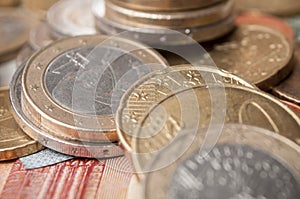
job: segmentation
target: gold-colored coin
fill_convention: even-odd
[[[0,161],[7,160],[15,159],[24,156],[37,152],[43,148],[37,141],[33,140],[25,134],[17,124],[12,115],[11,112],[9,97],[9,88],[0,88]]]
[[[179,0],[153,0],[149,1],[141,0],[108,0],[122,7],[131,9],[135,10],[148,11],[170,11],[187,10],[191,10],[200,8],[204,8],[208,6],[210,6],[216,3],[223,1],[224,0],[208,0],[210,1],[202,0],[187,0],[183,1]]]
[[[142,120],[138,129],[135,133],[132,140],[132,157],[134,161],[135,168],[139,171],[143,171],[147,165],[157,153],[157,152],[171,144],[175,138],[179,135],[182,130],[191,129],[205,128],[209,126],[216,125],[221,128],[222,124],[237,123],[260,127],[282,135],[290,139],[300,145],[300,118],[292,110],[275,98],[263,92],[257,90],[232,85],[223,87],[195,87],[179,92],[168,97],[159,103],[149,111]],[[217,93],[217,95],[210,95],[213,93]]]
[[[264,90],[269,90],[272,86],[276,85],[280,82],[292,71],[293,65],[293,46],[287,38],[282,33],[264,26],[254,25],[243,25],[237,27],[237,29],[230,35],[214,44],[213,49],[208,49],[210,55],[216,64],[218,66],[225,70],[237,75],[249,82],[254,84]]]
[[[300,175],[300,147],[284,137],[267,130],[245,125],[232,124],[225,125],[215,145],[211,148],[205,147],[205,136],[210,133],[204,129],[198,129],[195,137],[191,131],[185,132],[181,132],[182,135],[175,139],[172,145],[162,150],[150,165],[149,171],[143,184],[144,195],[139,197],[144,199],[187,198],[193,198],[200,195],[207,199],[224,198],[255,198],[259,195],[265,198],[281,198],[277,196],[283,195],[287,198],[298,198],[300,191],[299,187]]]
[[[205,87],[209,84],[215,84],[219,83],[226,84],[232,84],[244,86],[255,89],[255,87],[238,77],[213,67],[193,67],[190,65],[183,65],[165,69],[162,71],[152,73],[146,76],[134,84],[123,96],[116,116],[117,124],[117,131],[122,145],[126,150],[131,151],[131,144],[135,131],[138,126],[140,121],[150,109],[150,108],[158,103],[165,98],[179,91],[196,86],[200,86]]]
[[[33,122],[41,125],[54,135],[65,139],[87,141],[109,142],[119,141],[118,137],[116,133],[113,104],[126,89],[131,84],[132,78],[137,78],[156,69],[165,68],[167,64],[163,57],[153,50],[141,44],[129,40],[101,35],[91,35],[68,38],[53,43],[34,54],[28,61],[24,69],[22,81],[22,109],[27,118],[31,119]],[[147,69],[143,68],[145,64],[152,64]],[[119,83],[124,79],[130,81],[123,84]],[[126,76],[130,72],[130,77]]]
[[[114,21],[118,23],[141,28],[162,28],[160,27],[169,28],[188,28],[204,26],[211,24],[216,23],[223,20],[232,14],[234,5],[232,0],[228,0],[223,2],[218,3],[204,9],[186,11],[176,12],[155,12],[151,13],[127,9],[114,4],[108,1],[105,2],[105,10],[104,17],[110,20]]]

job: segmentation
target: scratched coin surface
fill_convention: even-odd
[[[28,35],[28,28],[23,16],[15,9],[7,9],[1,8],[0,11],[0,28],[1,26],[0,33],[1,37],[0,38],[0,58],[5,57],[6,57],[6,55],[11,53],[17,50],[26,42]]]
[[[10,103],[9,98],[9,88],[2,87],[0,90],[0,161],[7,160],[15,159],[24,156],[37,152],[43,148],[38,142],[32,139],[23,132],[14,119],[11,113]]]
[[[224,123],[238,123],[260,127],[285,136],[300,145],[300,118],[284,104],[272,96],[260,91],[244,87],[230,85],[225,85],[225,88],[215,87],[196,87],[185,90],[169,96],[152,108],[141,121],[140,125],[135,133],[131,143],[133,152],[132,156],[134,161],[135,167],[138,171],[142,171],[150,160],[163,148],[171,144],[175,137],[178,136],[182,129],[194,129],[198,127],[207,127],[214,119],[212,109],[218,108],[219,104],[215,104],[209,93],[215,91],[221,96],[225,91],[226,99],[226,110],[219,108],[220,115],[225,111]],[[198,109],[198,114],[196,116],[197,111],[194,109]]]
[[[249,198],[279,199],[281,198],[294,199],[298,197],[300,193],[300,169],[299,158],[300,160],[299,146],[282,136],[273,133],[273,132],[251,126],[242,126],[235,124],[226,125],[216,145],[210,151],[206,148],[201,149],[203,142],[203,134],[205,131],[198,130],[197,138],[193,139],[188,133],[175,140],[174,144],[160,153],[151,164],[152,169],[160,168],[168,159],[174,160],[168,166],[152,172],[148,174],[144,183],[144,199],[187,198],[200,198],[210,199],[221,198],[228,199]],[[182,155],[178,156],[177,150],[181,150],[183,142],[192,142],[191,147],[184,151]]]
[[[65,138],[90,141],[118,141],[114,118],[115,111],[112,106],[113,103],[117,104],[123,94],[129,86],[141,77],[150,72],[157,69],[165,68],[167,64],[164,59],[155,51],[141,44],[127,40],[100,35],[80,36],[61,40],[51,44],[35,54],[28,61],[25,68],[22,83],[22,108],[27,117],[39,123],[48,129],[57,136],[62,136]]]
[[[94,17],[91,11],[93,0],[84,0],[86,1],[78,0],[65,0],[63,1],[59,1],[50,8],[48,12],[47,19],[51,28],[55,31],[53,31],[53,36],[59,37],[68,36],[83,35],[92,34],[96,34],[97,32],[94,26]]]
[[[105,11],[103,17],[115,22],[126,25],[139,28],[177,28],[198,27],[216,23],[226,18],[232,14],[234,6],[233,0],[226,0],[205,8],[203,9],[195,9],[186,11],[170,12],[159,11],[151,12],[147,12],[134,10],[125,8],[117,5],[112,2],[108,1],[105,2]]]
[[[165,98],[179,91],[196,86],[201,86],[205,87],[208,85],[221,83],[224,84],[232,84],[239,85],[251,88],[255,88],[255,87],[238,77],[224,71],[219,70],[213,67],[205,66],[194,67],[190,65],[182,65],[166,69],[162,71],[150,73],[150,74],[144,77],[129,88],[122,98],[120,104],[116,117],[118,135],[124,148],[129,151],[131,151],[131,143],[135,130],[138,126],[139,122],[149,110],[153,106]],[[209,76],[212,78],[212,82],[206,82],[210,79],[206,77]]]
[[[280,82],[292,71],[293,55],[293,47],[289,40],[281,33],[277,31],[264,26],[256,25],[243,25],[238,27],[235,31],[227,37],[217,42],[212,49],[208,49],[210,55],[217,65],[223,69],[239,76],[247,81],[256,85],[263,90],[267,90]]]
[[[125,8],[129,8],[134,10],[149,11],[170,11],[187,10],[191,9],[204,8],[206,7],[222,1],[223,0],[212,0],[208,1],[204,0],[188,0],[184,1],[164,0],[154,0],[150,1],[140,0],[109,0],[112,2]]]
[[[12,107],[12,113],[18,125],[22,128],[24,132],[32,138],[36,140],[44,146],[59,152],[65,154],[78,157],[97,158],[110,158],[122,156],[124,154],[122,149],[118,145],[118,143],[108,143],[90,142],[86,142],[67,139],[52,135],[49,129],[45,128],[38,122],[32,121],[31,117],[27,117],[24,113],[22,109],[22,75],[25,63],[23,63],[17,70],[12,79],[10,86],[10,95],[9,95]]]
[[[291,74],[283,81],[278,85],[272,88],[272,93],[276,95],[278,97],[284,100],[288,100],[289,101],[297,104],[300,105],[300,86],[299,88],[300,82],[300,45],[298,44],[296,44],[295,52],[295,56],[296,62],[293,70]]]

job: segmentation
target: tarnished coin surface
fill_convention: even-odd
[[[9,99],[9,88],[0,87],[0,92],[0,161],[7,160],[15,159],[24,156],[37,152],[43,148],[38,142],[32,139],[23,132],[14,119],[11,113],[11,107]]]
[[[10,86],[10,98],[13,110],[12,113],[18,125],[22,128],[24,132],[32,138],[36,140],[44,146],[59,152],[65,154],[78,157],[97,158],[110,158],[122,156],[124,154],[122,149],[118,145],[118,143],[108,143],[90,142],[86,142],[67,139],[55,136],[48,129],[43,127],[40,123],[33,121],[25,115],[22,109],[22,79],[22,75],[24,67],[24,64],[19,67],[14,76]]]
[[[212,49],[208,49],[210,55],[217,65],[221,68],[239,76],[247,81],[256,85],[263,90],[268,90],[273,86],[280,82],[292,71],[293,65],[293,46],[289,40],[281,33],[277,31],[264,26],[256,25],[244,25],[238,26],[235,31],[223,40],[216,42]]]
[[[233,13],[233,5],[234,5],[232,0],[228,0],[221,2],[205,8],[196,10],[196,9],[186,11],[174,12],[160,12],[156,11],[152,13],[127,9],[123,7],[117,5],[112,2],[108,1],[105,2],[105,11],[103,17],[115,22],[126,25],[139,28],[175,28],[177,29],[191,27],[198,27],[207,25],[219,22],[226,18]]]
[[[116,116],[117,124],[117,132],[123,146],[126,150],[131,151],[131,142],[135,131],[138,126],[140,121],[144,116],[149,111],[151,107],[155,105],[165,98],[179,91],[196,86],[201,86],[205,87],[214,84],[232,84],[239,85],[255,89],[255,87],[238,77],[224,71],[219,70],[216,68],[205,66],[194,67],[191,65],[183,65],[165,69],[162,71],[150,73],[137,82],[130,88],[127,91],[123,96]],[[212,82],[205,82],[210,78],[205,78],[208,76],[212,77]]]
[[[151,165],[153,172],[148,174],[144,183],[144,199],[189,198],[197,198],[200,196],[206,199],[225,198],[223,199],[242,198],[253,198],[276,199],[284,198],[293,199],[297,198],[300,193],[300,172],[299,157],[300,159],[299,147],[284,137],[265,130],[251,126],[242,126],[235,124],[231,124],[225,126],[219,139],[215,146],[210,150],[201,147],[203,144],[205,131],[199,130],[196,139],[191,138],[189,132],[177,138],[171,146],[160,152]],[[192,145],[179,156],[176,152],[182,149],[182,143],[192,142]],[[162,167],[169,160],[169,164]]]
[[[84,0],[86,1],[78,0],[63,0],[65,1],[60,1],[56,3],[49,9],[47,17],[49,25],[53,31],[53,36],[59,37],[68,36],[84,35],[91,34],[96,34],[97,32],[94,25],[94,17],[91,10],[92,8],[93,0]]]
[[[109,0],[113,3],[123,7],[135,10],[148,11],[171,11],[186,10],[203,8],[214,5],[214,4],[223,1],[221,0],[208,0],[210,1],[202,0],[189,0],[185,1],[171,0],[153,0],[149,1],[145,0]]]
[[[35,50],[37,50],[48,45],[54,41],[54,38],[52,37],[50,28],[47,22],[42,22],[33,29],[31,30],[29,38],[29,42],[31,47]]]
[[[297,104],[300,105],[300,45],[298,44],[296,44],[295,55],[296,63],[295,61],[295,66],[292,73],[284,80],[278,85],[272,88],[272,93],[276,95],[278,97],[284,100],[288,100],[289,101]]]
[[[12,8],[8,9],[1,8],[0,11],[0,28],[1,26],[0,33],[1,37],[0,38],[0,57],[1,59],[7,57],[8,54],[12,53],[20,48],[26,41],[28,37],[28,31],[29,31],[26,23],[24,19],[24,15],[23,18],[18,10]]]
[[[115,124],[114,115],[121,97],[128,87],[141,77],[154,70],[165,68],[167,64],[163,57],[153,50],[141,44],[134,42],[128,40],[101,35],[92,35],[67,38],[53,43],[34,54],[27,62],[22,80],[22,109],[27,117],[47,128],[54,134],[61,137],[78,140],[95,141],[118,141]]]
[[[284,104],[272,96],[260,91],[244,87],[230,85],[226,85],[225,88],[217,87],[196,87],[185,90],[169,96],[152,108],[141,121],[139,126],[133,137],[131,142],[133,154],[132,155],[137,171],[144,171],[146,165],[161,149],[168,146],[179,135],[181,130],[188,129],[197,129],[199,126],[204,128],[210,125],[222,125],[212,123],[218,115],[225,113],[224,123],[238,123],[260,127],[282,135],[294,141],[295,143],[300,144],[300,118]],[[226,98],[226,107],[220,107],[220,103],[214,103],[216,99],[213,99],[210,94],[213,90],[221,96],[224,91]],[[214,109],[220,112],[216,116]]]

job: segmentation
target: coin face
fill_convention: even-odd
[[[255,25],[243,25],[238,27],[235,31],[222,41],[214,45],[213,49],[208,49],[210,55],[217,65],[223,69],[239,76],[247,81],[256,85],[260,88],[266,90],[282,81],[292,70],[293,47],[286,37],[278,31],[263,26]]]
[[[124,154],[122,150],[117,143],[107,143],[87,142],[72,140],[55,136],[48,129],[36,122],[27,117],[24,113],[22,109],[22,95],[21,97],[22,89],[22,75],[24,67],[24,64],[18,68],[12,79],[10,93],[10,99],[13,111],[12,112],[16,121],[26,134],[33,138],[46,147],[52,149],[61,153],[69,155],[78,157],[97,158],[110,158],[122,156]]]
[[[244,126],[235,124],[225,125],[225,126],[215,146],[210,151],[200,147],[203,145],[205,131],[199,130],[196,138],[192,139],[192,144],[180,157],[176,151],[180,150],[183,142],[190,141],[191,133],[187,133],[177,138],[173,144],[159,153],[151,164],[152,172],[148,173],[144,182],[145,198],[149,199],[154,198],[199,198],[199,196],[209,199],[218,198],[264,198],[268,199],[277,198],[297,198],[300,192],[299,151],[299,147],[284,137],[265,130],[251,126]],[[163,163],[169,160],[175,160],[169,163],[166,167],[161,167]]]
[[[122,24],[138,28],[177,28],[198,27],[207,25],[219,22],[231,15],[233,11],[233,0],[227,0],[212,5],[208,7],[201,9],[194,9],[186,11],[170,12],[159,11],[151,12],[135,11],[137,10],[127,9],[117,5],[112,2],[108,1],[105,2],[105,10],[104,17],[112,21]]]
[[[43,148],[38,142],[32,139],[25,134],[18,125],[11,114],[9,96],[9,89],[1,87],[0,90],[0,144],[1,142],[0,149],[0,161],[7,160],[15,159],[24,156],[37,152]]]
[[[117,141],[118,139],[115,130],[114,114],[119,101],[122,95],[131,84],[144,75],[154,70],[164,68],[167,64],[163,58],[156,52],[140,44],[123,39],[113,38],[101,35],[95,35],[93,36],[82,36],[61,40],[48,46],[37,53],[28,61],[24,71],[22,82],[22,87],[23,111],[30,118],[39,123],[43,117],[43,125],[49,129],[58,136],[68,137],[70,139],[77,139],[89,141]]]
[[[237,123],[250,125],[260,127],[282,135],[300,144],[299,134],[300,126],[300,118],[291,110],[285,105],[275,98],[262,92],[244,87],[232,86],[225,86],[224,90],[219,87],[209,87],[209,89],[202,87],[196,87],[171,95],[159,103],[150,110],[141,121],[138,129],[135,133],[131,143],[132,147],[134,163],[138,171],[144,171],[145,167],[159,151],[172,143],[174,139],[178,136],[181,130],[188,129],[194,129],[199,127],[204,128],[214,124],[215,118],[225,112],[224,124]],[[223,91],[226,97],[225,102],[227,107],[221,107],[220,103],[216,103],[209,93],[216,92],[221,96]],[[214,116],[213,108],[220,112]],[[285,118],[284,122],[281,118]]]
[[[151,107],[155,105],[165,98],[179,91],[196,86],[200,86],[205,87],[211,84],[232,84],[239,85],[251,88],[255,88],[254,86],[241,79],[240,78],[228,73],[209,66],[198,67],[194,67],[190,65],[183,65],[172,68],[168,68],[162,71],[152,73],[144,77],[133,85],[123,96],[116,117],[118,129],[117,127],[118,135],[124,147],[129,151],[131,151],[131,142],[135,131],[144,115],[149,111]],[[211,79],[207,77],[209,75]]]
[[[281,32],[292,41],[294,40],[295,36],[295,34],[293,28],[283,20],[274,16],[269,15],[256,12],[252,11],[254,12],[246,12],[242,13],[237,16],[236,21],[237,25],[244,25],[253,24],[265,26],[277,30]]]
[[[300,92],[299,88],[300,78],[300,46],[298,45],[297,44],[295,51],[295,53],[296,63],[292,73],[283,81],[278,85],[273,88],[272,89],[272,93],[276,95],[278,97],[284,100],[286,100],[297,104],[300,105]]]
[[[94,27],[94,17],[91,11],[93,0],[87,0],[83,1],[79,0],[68,0],[66,1],[60,1],[55,4],[49,9],[47,18],[50,26],[54,31],[63,36],[87,35],[88,34],[96,34],[97,32]],[[54,34],[54,36],[56,35],[58,34]]]
[[[0,41],[0,57],[4,57],[3,56],[13,52],[20,48],[26,41],[28,34],[28,29],[23,17],[19,15],[18,11],[13,9],[3,9],[2,7],[0,14],[0,24],[1,28],[0,33],[1,36]]]

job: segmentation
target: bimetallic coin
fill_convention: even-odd
[[[84,0],[86,1],[78,0],[66,0],[64,1],[60,1],[55,4],[49,9],[47,17],[49,25],[54,31],[62,35],[67,36],[83,35],[92,34],[96,34],[97,32],[94,26],[94,17],[91,10],[92,6],[93,0]],[[54,36],[58,34],[54,34]]]
[[[268,13],[276,15],[291,15],[299,13],[300,9],[300,2],[297,0],[288,0],[284,1],[278,0],[266,0],[262,1],[256,0],[236,0],[235,3],[238,10],[246,11],[249,10],[258,10],[265,13]]]
[[[205,66],[194,67],[190,65],[182,65],[166,69],[158,72],[154,72],[144,77],[133,85],[123,96],[116,116],[117,128],[117,132],[123,146],[126,150],[131,151],[131,145],[132,139],[141,119],[147,114],[151,107],[155,105],[167,97],[181,90],[198,86],[206,87],[207,85],[218,84],[232,84],[239,85],[255,89],[255,87],[238,77],[213,67]],[[211,76],[214,82],[206,82],[205,80],[207,76]]]
[[[196,27],[208,25],[221,21],[231,15],[233,11],[233,5],[234,5],[232,0],[227,0],[202,9],[176,12],[160,12],[156,11],[152,13],[132,10],[121,7],[109,1],[105,1],[105,11],[103,17],[115,22],[129,26],[140,28],[173,28],[177,29],[191,27]]]
[[[12,105],[13,110],[12,112],[16,121],[26,134],[27,134],[34,139],[39,141],[44,146],[54,150],[68,155],[80,157],[97,158],[109,158],[122,156],[123,152],[117,143],[105,143],[87,142],[77,141],[66,139],[61,138],[56,136],[53,136],[49,130],[45,128],[39,123],[33,121],[25,115],[22,109],[22,99],[21,95],[22,91],[22,81],[21,81],[24,65],[19,67],[14,76],[10,86],[10,98]]]
[[[272,96],[260,91],[244,87],[230,85],[225,85],[225,88],[209,86],[209,88],[201,87],[196,87],[185,90],[169,96],[152,108],[144,117],[141,121],[139,126],[132,139],[131,145],[133,151],[132,156],[135,167],[138,172],[145,170],[146,166],[157,153],[163,148],[171,144],[175,138],[179,135],[181,130],[187,129],[204,128],[208,127],[215,119],[213,115],[212,109],[216,109],[220,111],[220,115],[225,111],[225,116],[224,120],[225,124],[232,123],[237,123],[260,127],[282,135],[294,141],[295,143],[300,144],[300,118],[284,104]],[[225,92],[226,100],[226,107],[219,107],[219,103],[214,103],[214,99],[209,94],[214,91],[222,97],[222,92]],[[199,113],[195,116],[196,110],[197,108]]]
[[[7,160],[15,159],[24,156],[37,152],[43,148],[37,141],[33,140],[25,134],[17,124],[13,117],[11,113],[11,107],[9,99],[9,88],[2,87],[0,90],[0,161]]]
[[[28,36],[28,31],[29,31],[26,23],[24,19],[24,15],[23,18],[18,11],[18,10],[12,8],[8,9],[6,9],[2,8],[1,10],[0,8],[0,28],[1,26],[0,33],[1,37],[0,38],[0,58],[7,57],[7,55],[13,53],[19,49],[26,41]]]
[[[239,14],[236,19],[236,24],[239,25],[244,25],[253,24],[265,26],[277,30],[281,32],[292,41],[294,41],[295,35],[293,28],[287,23],[283,20],[274,16],[269,15],[258,12],[245,12]]]
[[[283,198],[294,199],[298,197],[300,193],[300,148],[289,140],[284,137],[265,130],[251,126],[242,126],[235,124],[231,124],[225,126],[221,135],[217,143],[211,150],[201,149],[204,139],[205,131],[198,130],[197,138],[193,140],[188,132],[174,141],[173,145],[163,150],[155,159],[151,164],[152,172],[148,174],[144,183],[144,199],[189,198],[199,198],[212,199],[219,198],[226,199],[251,198],[278,199]],[[181,150],[183,142],[192,142],[191,147],[184,151],[182,156],[178,156],[176,151]],[[160,167],[169,160],[167,167]]]
[[[172,0],[153,0],[149,1],[141,0],[109,0],[112,2],[122,7],[131,9],[135,10],[148,11],[169,11],[190,10],[202,8],[203,8],[207,7],[222,1],[223,0],[208,0],[210,1],[202,0],[188,0],[184,1]]]
[[[51,31],[49,26],[47,22],[42,22],[33,29],[31,30],[29,38],[29,42],[31,46],[34,50],[37,50],[48,45],[54,41],[54,39],[51,35]]]
[[[122,33],[123,36],[126,31],[126,37],[136,41],[140,41],[147,44],[162,45],[170,45],[174,46],[191,44],[186,39],[182,40],[181,34],[187,35],[196,41],[201,42],[209,41],[220,37],[230,32],[234,27],[235,15],[232,15],[221,21],[216,23],[204,26],[196,27],[189,27],[181,29],[172,29],[175,31],[169,31],[168,29],[150,28],[137,28],[112,21],[105,18],[100,17],[95,14],[97,16],[96,25],[97,29],[101,32],[111,35]]]
[[[154,70],[165,68],[167,65],[166,61],[155,51],[141,44],[134,42],[128,40],[101,35],[94,35],[92,36],[81,36],[64,39],[51,44],[34,54],[27,62],[22,80],[22,109],[27,117],[33,121],[43,126],[56,136],[75,140],[98,141],[104,142],[113,141],[118,141],[115,124],[114,115],[121,97],[130,85],[146,74]]]
[[[264,90],[269,90],[272,86],[276,85],[284,79],[292,71],[293,65],[293,47],[289,40],[281,33],[277,31],[264,26],[256,25],[243,25],[238,27],[234,32],[218,42],[213,47],[213,49],[208,49],[211,58],[215,61],[216,65],[240,77]]]
[[[286,100],[297,104],[300,105],[300,91],[299,87],[300,81],[300,46],[298,45],[297,44],[295,51],[296,63],[293,72],[283,81],[278,85],[272,88],[272,93],[278,97],[284,100]]]

